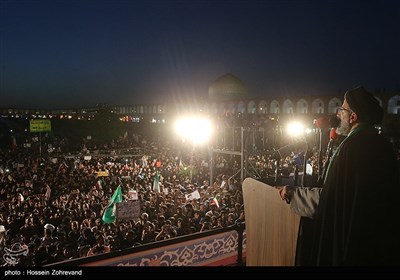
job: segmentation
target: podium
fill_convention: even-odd
[[[289,204],[281,200],[278,190],[271,186],[250,178],[246,178],[242,184],[244,203],[246,227],[246,266],[294,266],[297,240],[300,218],[301,217],[291,212]]]

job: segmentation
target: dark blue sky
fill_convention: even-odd
[[[99,102],[117,105],[160,102],[183,96],[207,96],[209,85],[218,77],[229,72],[237,76],[247,85],[251,96],[267,96],[317,94],[333,94],[361,84],[372,90],[379,88],[393,90],[400,87],[400,3],[396,1],[328,1],[324,0],[306,1],[259,1],[247,0],[239,1],[221,0],[185,1],[69,0],[60,1],[28,0],[0,0],[0,7],[0,75],[0,107],[63,108],[93,106]]]

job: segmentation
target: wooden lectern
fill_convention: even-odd
[[[243,182],[243,190],[245,214],[246,232],[246,266],[294,266],[297,240],[300,216],[292,213],[288,204],[281,200],[278,190],[273,187],[266,184],[250,178],[246,178]]]

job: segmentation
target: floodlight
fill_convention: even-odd
[[[301,136],[304,135],[305,129],[303,124],[299,122],[292,122],[287,125],[287,132],[290,136],[295,137]]]
[[[175,128],[178,134],[182,139],[184,141],[187,139],[191,141],[194,145],[206,143],[209,139],[212,133],[212,126],[210,120],[204,118],[198,117],[188,117],[177,120],[175,124]]]

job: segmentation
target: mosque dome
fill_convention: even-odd
[[[210,86],[208,91],[210,99],[215,100],[226,100],[239,99],[246,98],[248,93],[246,85],[237,77],[230,73],[228,73],[216,79]]]

